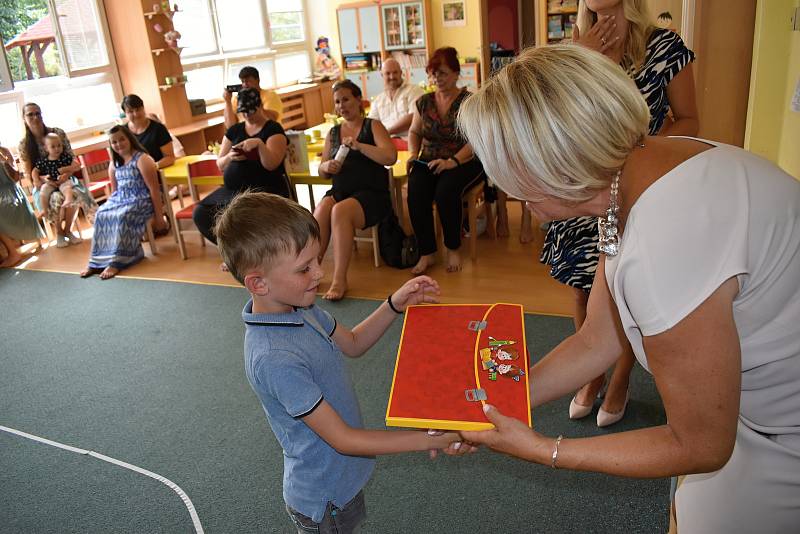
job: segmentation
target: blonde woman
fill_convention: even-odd
[[[567,394],[610,366],[629,342],[641,364],[653,375],[666,411],[666,425],[582,439],[546,437],[486,405],[487,416],[497,428],[483,432],[462,432],[464,439],[546,466],[632,477],[684,476],[675,496],[679,532],[791,532],[800,524],[800,328],[800,183],[769,162],[739,148],[691,138],[648,136],[649,109],[634,84],[614,62],[582,46],[562,45],[527,50],[462,105],[459,124],[487,171],[504,191],[524,200],[540,221],[579,216],[602,217],[601,258],[581,329],[556,347],[531,369],[531,403],[537,406]]]
[[[656,27],[652,22],[645,0],[587,0],[580,3],[574,41],[586,47],[601,52],[622,68],[632,78],[648,105],[650,116],[648,131],[650,135],[694,135],[699,131],[691,66],[694,56],[676,33]],[[588,297],[598,262],[596,217],[582,217],[555,222],[550,225],[540,259],[551,267],[551,276],[574,289],[574,320],[577,330],[585,317]],[[603,427],[617,422],[623,417],[628,401],[628,380],[635,359],[627,347],[621,354],[610,379],[605,397],[597,415],[597,425]],[[579,390],[570,405],[569,418],[576,419],[589,415],[605,380],[604,372]]]

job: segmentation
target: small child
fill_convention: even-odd
[[[57,189],[65,196],[63,206],[67,208],[73,204],[73,185],[68,174],[59,174],[59,168],[71,165],[74,159],[69,153],[64,153],[62,140],[57,133],[49,133],[44,137],[44,142],[47,153],[47,157],[40,158],[36,163],[32,173],[32,177],[35,184],[41,183],[40,191],[41,195],[40,204],[45,217],[49,209],[49,202],[51,194]]]
[[[318,261],[320,246],[319,226],[310,212],[293,201],[272,194],[247,192],[236,197],[218,218],[215,229],[220,253],[231,273],[252,294],[242,313],[246,328],[244,347],[245,369],[249,382],[261,402],[271,427],[284,452],[283,494],[289,515],[299,532],[353,532],[366,517],[363,488],[372,474],[377,454],[444,449],[449,455],[464,452],[458,434],[452,432],[364,430],[359,405],[342,355],[358,357],[370,348],[408,305],[436,301],[438,283],[424,275],[408,281],[352,330],[338,323],[330,314],[314,306],[317,289],[324,274]]]

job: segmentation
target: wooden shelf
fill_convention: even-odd
[[[164,10],[160,11],[156,11],[146,12],[144,14],[150,21],[154,16],[161,15],[168,16],[170,19],[176,13],[181,12],[181,10],[167,11],[162,11]]]
[[[157,56],[167,51],[171,51],[175,53],[180,56],[181,53],[184,48],[185,47],[168,47],[166,48],[152,49],[151,52]]]
[[[170,85],[159,85],[159,88],[161,91],[165,91],[171,88],[181,85],[185,85],[186,83],[185,81],[181,81]]]

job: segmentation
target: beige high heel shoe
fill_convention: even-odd
[[[626,393],[625,401],[622,408],[619,412],[611,413],[606,411],[601,407],[598,412],[596,420],[597,427],[606,427],[615,424],[623,418],[626,410],[629,399],[629,389]]]
[[[594,404],[586,406],[580,404],[576,402],[576,396],[574,396],[570,403],[569,410],[569,417],[573,420],[584,418],[590,414],[593,408]],[[598,391],[596,398],[600,399],[604,397],[607,382],[605,380]]]

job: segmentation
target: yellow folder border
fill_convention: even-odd
[[[487,422],[483,423],[477,422],[416,418],[394,417],[389,415],[391,408],[399,361],[399,355],[402,348],[408,312],[404,316],[400,340],[397,351],[389,399],[387,406],[385,420],[387,426],[394,426],[412,428],[433,428],[445,430],[489,430],[494,428],[493,424]],[[525,360],[527,365],[525,371],[525,385],[528,420],[527,421],[528,427],[532,426],[530,399],[530,361],[527,349],[526,335],[524,321],[524,309],[522,305],[518,304],[501,302],[490,305],[483,318],[485,321],[490,310],[499,305],[515,306],[519,310],[522,327],[522,343],[525,350]],[[478,369],[478,347],[480,339],[480,332],[477,332],[474,354],[474,369],[476,377],[476,385],[480,389],[480,381]],[[487,306],[487,304],[438,304],[435,306]],[[422,307],[431,305],[415,305],[410,307]],[[486,401],[480,401],[483,406]]]

